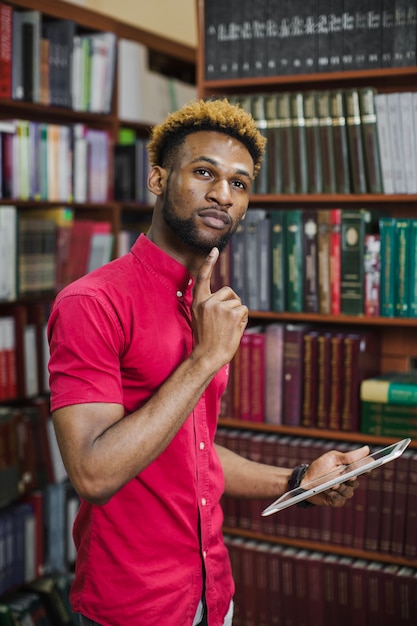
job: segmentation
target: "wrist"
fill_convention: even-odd
[[[292,472],[288,481],[288,485],[289,491],[300,487],[303,479],[309,467],[309,464],[302,464],[297,466],[296,466]],[[300,508],[310,508],[315,505],[306,500],[296,504]]]

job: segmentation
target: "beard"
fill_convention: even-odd
[[[230,241],[237,226],[234,225],[226,232],[219,235],[214,235],[211,237],[202,235],[192,217],[185,219],[179,218],[176,214],[169,200],[169,195],[166,194],[161,207],[161,213],[167,225],[182,243],[196,252],[205,256],[209,254],[213,247],[217,247],[221,253],[225,249]]]

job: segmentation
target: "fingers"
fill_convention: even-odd
[[[365,445],[355,450],[353,450],[343,454],[343,463],[348,464],[352,463],[361,459],[369,455],[370,451],[369,446]]]
[[[218,248],[214,247],[204,261],[196,278],[196,282],[194,288],[194,301],[202,301],[208,298],[211,294],[211,279],[214,267],[219,256],[219,252]]]

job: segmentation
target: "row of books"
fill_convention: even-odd
[[[360,384],[365,379],[379,374],[380,360],[380,334],[375,331],[351,330],[342,327],[336,330],[318,325],[277,323],[264,326],[253,326],[245,330],[237,353],[232,362],[230,380],[222,402],[222,415],[245,421],[357,432],[360,430]]]
[[[83,124],[62,125],[16,119],[0,121],[0,197],[9,199],[30,200],[93,202],[104,202],[112,198],[113,184],[111,159],[113,150],[109,131],[89,128]]]
[[[231,284],[246,305],[253,311],[302,312],[338,315],[395,316],[414,317],[415,308],[412,300],[415,292],[410,288],[407,308],[403,303],[398,282],[400,258],[389,250],[389,261],[385,261],[388,237],[380,237],[379,229],[385,229],[386,221],[377,219],[381,213],[351,209],[306,209],[270,210],[253,208],[248,211],[246,218],[237,228],[230,246],[222,255],[222,260],[215,269],[213,285]],[[403,277],[412,285],[415,268],[410,252],[410,263],[404,268]],[[390,291],[386,290],[387,280],[381,281],[381,264],[389,279]],[[400,221],[392,219],[389,223],[393,225],[392,238]],[[414,220],[410,220],[410,243],[413,230]],[[392,296],[389,306],[387,300]]]
[[[399,459],[359,478],[359,485],[353,497],[340,510],[317,506],[313,509],[301,509],[293,505],[273,515],[262,517],[261,513],[269,503],[264,500],[241,500],[225,495],[223,499],[224,522],[226,529],[238,528],[265,535],[335,546],[343,546],[357,550],[382,553],[414,560],[417,556],[416,502],[417,494],[417,453],[410,449]],[[333,449],[346,451],[358,448],[358,444],[347,444],[339,441],[304,439],[280,435],[220,428],[217,434],[217,442],[252,460],[280,467],[293,467],[300,463],[310,463],[326,451]]]
[[[417,437],[417,374],[414,370],[410,372],[388,372],[375,377],[368,378],[363,380],[360,387],[361,409],[361,432],[373,435],[380,435],[400,438],[405,437]]]
[[[69,108],[76,110],[100,113],[109,113],[112,106],[117,45],[115,34],[110,32],[79,33],[75,22],[70,19],[53,19],[44,15],[39,10],[22,10],[2,2],[0,6],[1,36],[0,55],[0,93],[1,97]]]
[[[417,9],[414,1],[385,2],[381,0],[375,0],[370,7],[351,1],[334,4],[329,0],[319,5],[294,1],[289,6],[276,0],[266,3],[240,2],[236,0],[226,3],[219,0],[207,0],[204,4],[204,28],[202,44],[204,48],[204,71],[206,80],[229,80],[235,78],[243,78],[371,69],[410,66],[416,65],[416,39]]]
[[[143,138],[138,137],[134,131],[123,127],[119,132],[118,141],[114,149],[114,196],[115,200],[129,201],[147,204],[152,204],[154,197],[148,189],[147,182],[150,166],[147,149],[148,140]]]
[[[371,87],[299,92],[266,93],[232,96],[231,100],[238,103],[254,117],[260,130],[268,139],[263,168],[255,181],[254,192],[261,194],[293,194],[338,193],[347,194],[384,193],[417,194],[417,178],[415,174],[417,163],[417,96],[411,92],[378,93]]]
[[[415,567],[388,565],[376,561],[332,555],[317,551],[311,551],[285,547],[267,542],[252,541],[226,535],[225,539],[230,555],[236,586],[233,624],[237,626],[269,626],[273,625],[322,626],[352,626],[368,626],[378,624],[385,626],[414,626],[417,622],[417,571]]]
[[[112,258],[114,238],[111,221],[84,219],[76,217],[73,209],[66,207],[54,207],[25,210],[3,204],[0,208],[0,253],[2,261],[0,268],[0,301],[14,301],[18,298],[29,295],[55,292],[79,277],[101,266]]]
[[[0,598],[0,623],[4,626],[77,626],[79,617],[73,613],[69,603],[69,591],[73,576],[68,573],[64,574],[42,575],[21,587],[6,594]]]

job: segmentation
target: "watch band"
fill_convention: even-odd
[[[288,481],[289,491],[300,487],[301,482],[309,467],[309,464],[302,464],[295,467]],[[298,502],[296,506],[300,508],[310,508],[316,506],[309,501],[305,500],[304,501]]]

